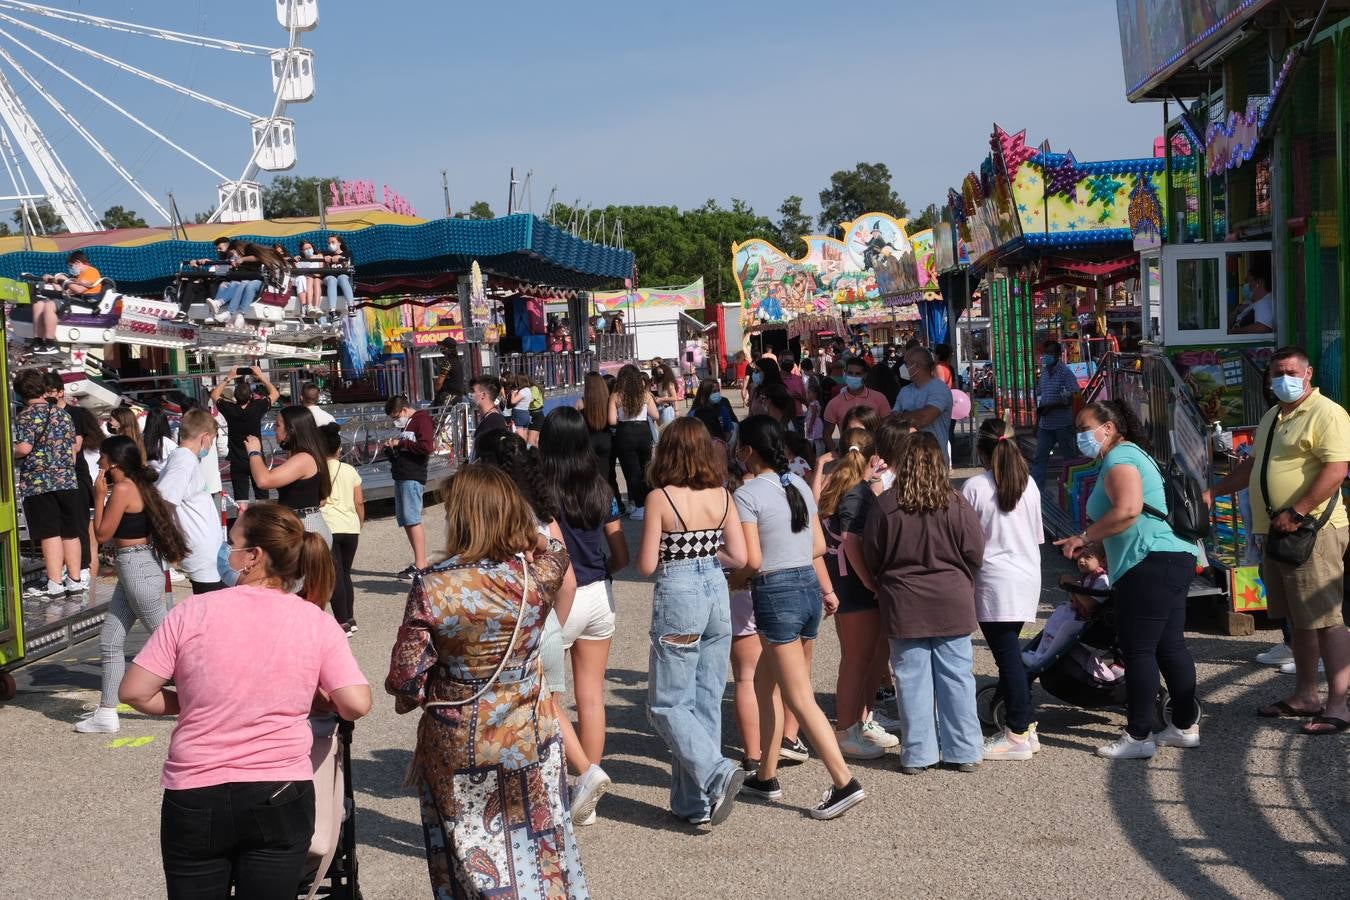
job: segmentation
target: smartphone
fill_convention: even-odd
[[[252,374],[252,369],[248,367],[237,367],[235,373],[238,376],[247,376]]]

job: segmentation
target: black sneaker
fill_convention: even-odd
[[[875,691],[874,699],[877,704],[882,705],[892,702],[896,699],[896,693],[894,688],[890,686],[884,686]]]
[[[712,798],[711,810],[708,824],[715,826],[722,824],[729,816],[736,798],[747,779],[746,773],[738,767],[731,772],[724,786],[722,793]]]
[[[418,574],[420,571],[414,564],[408,566],[396,574],[396,579],[403,581],[411,582],[414,576]]]
[[[976,772],[979,763],[967,762],[965,763],[943,763],[943,768],[965,774],[970,774]]]
[[[741,788],[741,792],[753,798],[772,801],[780,800],[783,795],[780,782],[777,778],[762,780],[752,777],[746,777]]]
[[[811,817],[818,820],[826,820],[836,818],[865,799],[866,795],[855,777],[842,788],[833,786],[822,795],[822,802],[808,812]]]
[[[799,737],[791,741],[784,736],[780,749],[780,758],[795,763],[801,763],[807,761],[810,757],[809,749]]]
[[[757,772],[759,765],[759,760],[752,760],[747,757],[743,757],[740,763],[740,765],[747,775],[752,776]]]
[[[910,766],[902,765],[900,768],[901,773],[907,775],[915,775],[924,773],[931,767],[927,766]]]

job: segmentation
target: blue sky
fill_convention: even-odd
[[[541,211],[552,186],[565,202],[695,204],[738,197],[772,217],[785,195],[801,194],[812,212],[831,172],[863,160],[885,162],[912,210],[941,199],[983,157],[993,121],[1087,160],[1149,155],[1163,115],[1160,104],[1126,104],[1114,2],[1023,2],[826,4],[797,2],[572,3],[319,0],[321,24],[301,40],[317,52],[318,93],[313,101],[289,108],[298,126],[299,174],[365,178],[398,189],[425,215],[441,208],[440,169],[448,170],[455,208],[486,198],[499,214],[504,211],[508,168],[533,172],[534,209]],[[25,40],[224,171],[234,174],[249,155],[248,124],[0,23],[0,27]],[[266,59],[177,47],[30,18],[39,25],[255,112],[268,106],[270,85]],[[213,202],[216,178],[150,138],[17,48],[11,51],[159,197],[172,188],[186,216]],[[66,4],[83,11],[270,45],[283,39],[269,0],[221,3],[91,0]],[[116,202],[146,212],[148,208],[23,84],[18,89],[99,211]],[[0,172],[0,193],[9,193],[8,179]]]

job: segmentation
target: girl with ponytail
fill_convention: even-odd
[[[985,541],[984,561],[974,578],[976,617],[999,670],[999,689],[1006,702],[1007,718],[1003,731],[985,744],[983,755],[985,760],[1029,760],[1039,745],[1036,736],[1031,692],[1021,653],[1020,631],[1025,623],[1035,621],[1041,586],[1041,545],[1044,541],[1040,493],[1017,443],[1012,427],[1000,418],[985,419],[977,435],[976,450],[986,472],[967,481],[961,491],[978,516]]]
[[[791,473],[781,425],[767,415],[755,415],[743,421],[738,435],[737,460],[750,476],[734,497],[745,534],[755,616],[763,652],[754,678],[761,716],[761,753],[755,776],[746,780],[742,790],[749,796],[773,801],[783,796],[776,774],[784,727],[782,708],[785,704],[797,718],[830,773],[832,785],[809,814],[818,819],[836,818],[866,797],[846,765],[828,720],[816,703],[810,676],[808,645],[816,639],[823,610],[831,615],[839,606],[824,560],[826,545],[810,489],[802,479]]]
[[[295,512],[276,503],[260,502],[245,509],[230,530],[227,564],[238,576],[234,587],[192,596],[176,605],[129,668],[119,698],[146,715],[178,715],[162,779],[166,792],[161,814],[163,864],[169,897],[191,893],[261,897],[281,896],[299,884],[314,828],[311,710],[335,713],[350,722],[369,713],[372,695],[340,624],[323,609],[334,588],[333,557],[321,536],[307,531]],[[202,819],[210,820],[213,849],[203,854],[199,835]],[[302,599],[292,592],[303,580]]]
[[[869,707],[875,689],[885,681],[889,649],[880,627],[880,613],[873,580],[863,561],[861,537],[866,518],[882,485],[872,435],[861,428],[851,428],[842,433],[839,448],[842,452],[821,492],[820,509],[828,549],[829,570],[841,602],[834,620],[840,643],[840,659],[836,688],[836,738],[845,757],[857,759],[877,759],[889,748],[898,746],[899,740],[873,721]]]
[[[115,733],[121,728],[116,712],[119,688],[125,673],[125,643],[128,632],[139,618],[152,634],[166,616],[164,565],[179,562],[187,553],[186,541],[172,512],[154,486],[157,474],[146,466],[141,450],[130,436],[118,435],[102,441],[98,476],[93,485],[95,539],[99,544],[112,542],[115,554],[115,568],[118,578],[101,631],[102,693],[98,707],[75,726],[80,733]]]

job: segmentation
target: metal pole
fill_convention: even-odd
[[[443,169],[441,172],[443,193],[445,213],[446,218],[450,218],[452,214],[450,195],[448,184],[447,170]]]
[[[514,167],[510,167],[510,175],[508,195],[507,212],[508,216],[512,214],[514,210],[514,202],[516,181],[514,171]]]
[[[316,182],[315,186],[317,203],[318,205],[320,230],[327,230],[326,213],[326,207],[323,200],[322,191],[322,185]]]

